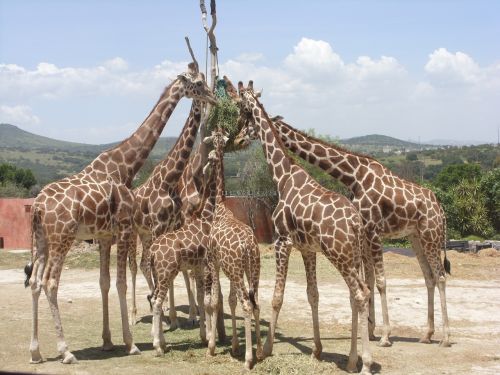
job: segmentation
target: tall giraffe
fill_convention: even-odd
[[[221,129],[217,129],[210,137],[212,141],[217,160],[216,169],[216,203],[215,214],[210,235],[210,244],[207,256],[207,267],[212,285],[206,285],[205,290],[210,293],[205,295],[206,321],[209,341],[207,354],[213,356],[215,351],[215,334],[217,326],[218,301],[220,284],[219,279],[219,271],[221,267],[230,282],[229,302],[232,318],[232,351],[235,356],[239,346],[236,329],[236,319],[235,312],[238,298],[244,312],[246,345],[245,360],[245,368],[250,369],[253,363],[251,324],[252,313],[255,321],[257,348],[257,357],[262,359],[262,348],[260,334],[260,309],[258,303],[258,291],[260,272],[260,254],[258,244],[251,228],[234,217],[233,213],[226,207],[223,158],[226,138]],[[244,279],[246,273],[250,291],[246,290]]]
[[[140,266],[148,284],[150,291],[149,300],[154,290],[153,283],[151,277],[149,250],[152,240],[161,234],[175,230],[183,223],[183,213],[181,209],[182,203],[178,188],[179,180],[182,176],[194,145],[201,118],[201,102],[194,100],[187,120],[177,141],[167,155],[154,169],[150,176],[141,186],[134,190],[135,200],[133,208],[133,218],[136,230],[142,242],[142,254]],[[135,322],[137,310],[135,296],[135,290],[137,266],[136,259],[136,248],[132,250],[129,256],[132,278],[132,322]],[[190,289],[188,275],[184,273],[187,286],[190,305],[190,313],[189,318],[192,323],[196,319],[196,304]],[[177,318],[171,321],[171,329],[175,329],[177,325]],[[171,308],[170,315],[174,314],[176,310]],[[170,298],[172,307],[173,299]],[[173,286],[169,289],[173,291]]]
[[[390,328],[386,292],[386,281],[384,272],[382,238],[397,238],[409,236],[425,279],[428,297],[428,308],[427,331],[419,342],[430,343],[434,330],[434,291],[437,284],[440,295],[443,320],[443,337],[440,345],[446,347],[450,346],[450,337],[445,291],[446,272],[451,268],[446,257],[446,220],[444,212],[436,197],[432,191],[417,184],[405,180],[397,176],[373,158],[348,151],[338,146],[330,144],[303,133],[287,124],[278,115],[273,123],[285,146],[303,159],[319,167],[344,184],[351,192],[353,202],[362,216],[374,264],[375,278],[372,270],[367,276],[372,291],[375,283],[380,294],[383,316],[383,333],[379,342],[379,346],[390,346]],[[375,318],[372,292],[370,308],[370,333],[373,338]],[[442,245],[445,250],[443,263],[440,254]]]
[[[113,346],[109,327],[108,296],[110,281],[109,265],[111,244],[114,236],[117,244],[117,287],[120,303],[123,337],[128,354],[139,354],[138,348],[134,345],[128,322],[126,295],[126,264],[128,251],[132,243],[133,226],[131,216],[134,197],[130,188],[133,178],[144,162],[155,144],[169,117],[179,100],[184,96],[211,102],[215,99],[202,77],[195,68],[195,63],[190,63],[188,72],[181,74],[165,90],[151,112],[139,128],[128,138],[115,147],[102,153],[81,172],[45,186],[35,200],[32,207],[32,228],[37,247],[32,252],[32,263],[25,267],[27,279],[26,283],[31,285],[33,306],[32,331],[30,348],[32,364],[43,361],[39,350],[38,331],[38,302],[41,290],[45,290],[56,327],[57,347],[64,363],[76,363],[76,358],[69,350],[64,337],[57,300],[57,292],[64,259],[75,239],[98,239],[100,244],[100,284],[103,308],[103,350],[110,350]]]
[[[194,214],[191,220],[173,232],[165,233],[157,237],[151,245],[151,261],[154,283],[154,291],[152,299],[153,305],[153,322],[152,326],[153,346],[157,356],[163,355],[166,349],[166,344],[162,327],[162,304],[173,281],[179,271],[193,270],[195,275],[198,303],[200,307],[200,337],[203,343],[206,343],[206,336],[204,312],[201,306],[203,305],[204,281],[206,259],[209,243],[209,237],[213,219],[215,206],[215,170],[217,162],[214,151],[208,155],[208,161],[212,168],[204,189],[202,205]]]
[[[363,250],[364,237],[361,217],[350,201],[343,196],[322,187],[288,156],[264,108],[257,98],[260,94],[254,94],[252,81],[246,90],[240,81],[238,87],[240,94],[240,116],[245,117],[245,125],[235,140],[236,144],[248,144],[250,139],[260,139],[268,165],[272,168],[273,180],[277,184],[278,196],[278,203],[273,215],[273,221],[278,238],[275,244],[276,268],[276,279],[272,305],[273,310],[268,334],[264,348],[264,355],[271,355],[278,315],[282,305],[290,252],[293,245],[301,252],[306,271],[308,301],[311,305],[314,335],[313,357],[320,358],[322,347],[319,334],[318,305],[319,297],[316,276],[316,253],[321,252],[337,268],[349,288],[352,314],[351,348],[347,367],[348,371],[354,371],[358,360],[357,349],[358,312],[361,319],[361,325],[363,374],[369,374],[372,360],[370,350],[367,323],[369,290],[363,279],[362,262],[368,260]]]

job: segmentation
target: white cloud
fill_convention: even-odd
[[[393,56],[360,56],[352,61],[346,61],[325,41],[302,38],[281,62],[271,65],[261,53],[248,53],[220,63],[221,74],[229,75],[233,82],[254,80],[256,88],[263,88],[263,102],[271,115],[282,114],[295,126],[303,128],[314,127],[318,132],[346,137],[374,133],[380,133],[405,139],[412,138],[446,138],[463,134],[462,138],[473,138],[477,134],[489,134],[489,127],[497,125],[500,112],[496,103],[500,102],[500,64],[484,67],[479,66],[470,56],[462,52],[452,53],[443,48],[435,50],[422,70],[426,79],[416,78]],[[164,61],[148,69],[137,71],[131,70],[124,59],[116,57],[94,67],[60,67],[43,61],[34,70],[13,64],[0,64],[0,102],[29,104],[33,109],[44,108],[44,122],[46,122],[46,98],[51,98],[54,109],[60,101],[72,104],[78,112],[78,101],[85,95],[90,100],[106,97],[116,103],[121,101],[115,97],[125,97],[128,103],[140,102],[149,107],[149,98],[156,98],[167,83],[187,68],[187,62]],[[97,126],[88,135],[101,132],[110,141],[122,138],[127,135],[122,124],[129,120],[124,116],[108,128]],[[37,123],[37,118],[24,106],[25,122]],[[88,123],[100,124],[99,114],[86,113]],[[107,107],[109,119],[116,117],[112,109]],[[180,115],[171,122],[184,122]],[[141,117],[144,109],[139,109],[137,118]],[[134,109],[129,105],[127,111]]]
[[[40,120],[37,116],[32,113],[32,109],[28,106],[22,105],[10,106],[4,105],[0,105],[0,123],[7,123],[19,125],[23,125],[27,126],[39,124]]]
[[[128,71],[128,65],[126,61],[118,57],[107,61],[101,66],[87,68],[75,67],[65,67],[61,68],[53,64],[44,62],[39,63],[33,71],[14,64],[0,64],[0,100],[16,100],[21,99],[25,100],[42,97],[51,99],[87,95],[93,96],[98,95],[116,95],[139,94],[158,92],[180,73],[187,69],[187,62],[178,62],[164,61],[150,69],[136,72]]]
[[[123,71],[128,69],[128,63],[123,59],[119,57],[115,57],[115,58],[108,60],[104,62],[104,67],[108,69],[108,70],[112,70]]]
[[[462,52],[451,53],[444,48],[439,48],[429,55],[429,60],[425,66],[425,71],[434,79],[441,83],[447,84],[462,83],[474,84],[479,82],[483,76],[480,68],[476,62],[468,55]]]

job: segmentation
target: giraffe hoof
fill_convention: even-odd
[[[30,350],[31,354],[30,364],[38,364],[43,362],[43,359],[38,348]]]
[[[349,361],[346,368],[346,371],[350,373],[356,373],[357,371],[357,366],[356,362],[352,361],[353,362]]]
[[[420,339],[419,342],[419,343],[430,344],[431,344],[431,342],[430,338],[426,337],[424,337]]]
[[[451,343],[447,340],[444,340],[440,342],[439,345],[441,347],[451,347]]]
[[[369,333],[369,341],[375,341],[377,340],[376,336],[372,333]]]
[[[391,341],[389,339],[385,338],[381,338],[377,345],[380,347],[391,347],[392,345]]]
[[[155,351],[154,352],[154,356],[157,357],[162,357],[164,355],[164,351],[160,346],[158,349],[157,347]]]
[[[64,364],[74,364],[78,363],[78,361],[74,355],[72,353],[68,352],[64,355],[64,359],[63,357],[62,362]]]
[[[140,355],[141,353],[140,351],[135,344],[132,344],[131,348],[130,349],[129,351],[128,349],[128,354],[131,355]]]
[[[263,354],[264,358],[268,357],[272,355],[272,345],[266,339],[266,341],[263,348]]]
[[[262,348],[257,348],[256,351],[256,357],[258,361],[262,361],[265,358]]]
[[[103,343],[102,347],[101,348],[102,351],[112,351],[114,348],[114,346],[112,342],[110,341],[108,342]]]
[[[172,331],[173,331],[179,328],[179,325],[177,320],[174,320],[170,322],[169,330]]]
[[[252,361],[250,360],[246,361],[245,360],[244,370],[246,371],[250,371],[252,368]]]

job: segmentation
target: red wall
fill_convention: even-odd
[[[226,197],[226,206],[232,211],[236,218],[251,227],[249,216],[249,206],[253,207],[254,215],[255,230],[254,233],[259,243],[273,243],[273,225],[269,211],[261,201],[255,198],[239,197]]]
[[[31,248],[30,212],[31,206],[35,198],[24,199],[12,198],[0,198],[0,238],[3,238],[3,247],[6,249],[14,249],[18,248],[27,249]]]

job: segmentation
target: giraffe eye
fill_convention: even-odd
[[[196,84],[198,85],[196,86],[201,86],[202,84],[201,80],[200,82],[199,80]]]

